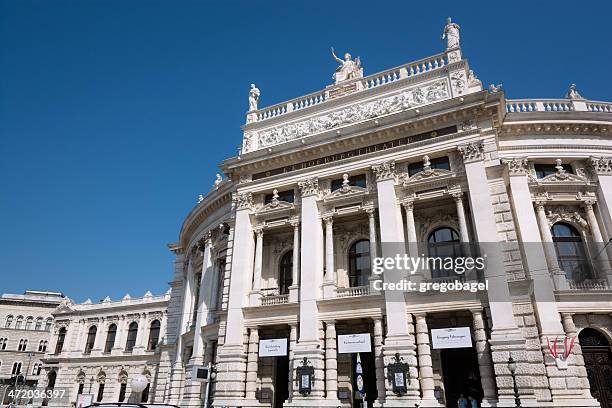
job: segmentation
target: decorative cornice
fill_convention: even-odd
[[[612,175],[612,157],[599,157],[591,156],[588,160],[588,164],[593,173],[599,175]]]
[[[300,189],[302,197],[314,195],[318,195],[320,192],[318,178],[312,178],[304,181],[298,182],[298,186]]]
[[[484,140],[473,142],[458,146],[458,151],[461,153],[464,163],[466,163],[483,160],[484,158]]]
[[[381,181],[395,178],[395,161],[387,161],[380,164],[372,166],[372,170],[375,176],[377,182]]]
[[[501,161],[507,166],[509,176],[523,176],[529,174],[529,163],[527,158],[513,158],[509,159],[505,159]]]

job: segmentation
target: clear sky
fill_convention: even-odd
[[[125,295],[142,296],[146,290],[164,293],[172,276],[172,256],[165,244],[177,240],[180,225],[199,195],[210,190],[219,161],[238,152],[249,84],[254,81],[262,91],[260,107],[321,89],[330,83],[335,65],[328,47],[360,57],[367,74],[437,53],[445,48],[440,36],[448,14],[461,25],[463,53],[485,85],[502,82],[508,97],[562,97],[570,81],[589,99],[612,101],[610,26],[612,2],[518,1],[507,2],[421,1],[282,1],[72,1],[1,1],[0,13],[0,292],[20,293],[27,289],[62,291],[77,301]]]

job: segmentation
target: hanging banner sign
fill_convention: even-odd
[[[473,347],[472,346],[471,336],[469,327],[456,327],[458,328],[435,329],[431,330],[432,343],[433,349],[467,348]]]
[[[371,348],[370,333],[362,333],[358,334],[338,335],[338,353],[344,354],[346,353],[371,352]]]
[[[280,338],[282,339],[277,339],[259,340],[259,357],[282,356],[287,356],[287,338]]]

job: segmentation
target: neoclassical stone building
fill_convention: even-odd
[[[143,297],[133,298],[128,295],[119,300],[111,300],[108,296],[97,304],[89,300],[76,305],[67,297],[53,312],[54,324],[48,341],[50,346],[45,357],[39,388],[61,390],[66,394],[61,398],[42,399],[34,400],[35,404],[65,408],[73,405],[80,394],[92,396],[93,401],[104,402],[154,402],[157,394],[162,394],[166,383],[165,370],[159,367],[161,353],[160,348],[164,342],[167,324],[167,310],[170,294],[156,295],[147,292]],[[145,376],[149,385],[142,393],[134,393],[131,388],[131,378],[136,374]]]
[[[176,256],[168,314],[167,340],[160,348],[161,368],[168,367],[168,385],[158,399],[188,407],[203,406],[204,384],[192,380],[193,368],[213,362],[216,370],[209,401],[214,407],[281,406],[360,406],[363,398],[371,406],[403,406],[456,407],[461,394],[477,399],[481,406],[515,407],[514,377],[523,407],[612,407],[610,344],[612,340],[612,272],[608,242],[612,236],[612,103],[585,100],[572,85],[565,98],[509,100],[498,85],[485,90],[461,52],[458,26],[449,19],[445,31],[448,47],[444,52],[365,77],[360,62],[347,55],[336,71],[334,83],[317,92],[264,108],[257,108],[261,92],[252,85],[241,153],[219,165],[226,177],[198,202],[182,224],[178,241],[169,246]],[[482,279],[488,288],[477,293],[428,291],[424,294],[375,289],[372,267],[377,257],[462,256],[464,251],[488,255]],[[426,283],[470,282],[472,277],[449,274],[438,268],[424,268],[409,278]],[[468,345],[440,346],[441,334],[464,330]],[[303,364],[313,373],[307,393],[295,375]],[[404,383],[390,375],[396,362],[409,373]],[[351,350],[347,335],[364,340],[359,355]],[[392,282],[404,277],[396,270],[384,270],[383,281]]]

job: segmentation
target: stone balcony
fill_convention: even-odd
[[[581,112],[612,113],[612,102],[591,101],[582,99],[507,99],[505,108],[507,113],[549,112]]]

